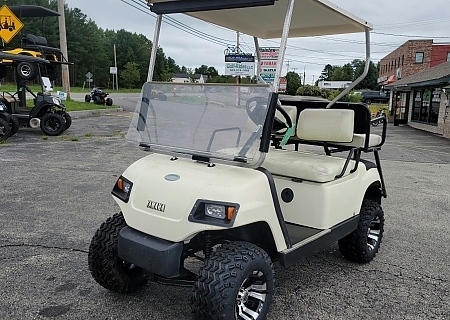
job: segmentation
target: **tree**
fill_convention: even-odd
[[[330,77],[330,81],[351,81],[354,77],[354,71],[352,65],[348,63],[341,67],[339,66],[333,66],[333,68]]]
[[[124,69],[120,72],[120,76],[122,85],[127,87],[132,88],[139,86],[141,83],[139,75],[139,67],[137,63],[133,62],[127,62],[124,67]]]
[[[293,71],[286,73],[287,87],[286,93],[290,95],[295,95],[297,91],[297,90],[301,85],[301,79],[299,75],[295,72],[291,72]]]
[[[359,83],[355,89],[359,90],[362,89],[378,90],[379,88],[377,78],[378,80],[379,70],[379,65],[378,63],[378,67],[371,61],[369,65],[369,70],[367,76]],[[355,66],[354,80],[355,80],[363,74],[365,66],[365,62],[361,60],[355,60],[351,63]]]
[[[331,74],[333,70],[333,66],[331,64],[327,64],[324,68],[324,69],[321,74],[319,78],[319,81],[330,81],[331,79]]]

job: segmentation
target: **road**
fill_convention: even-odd
[[[38,129],[22,129],[5,144],[0,145],[0,165],[3,171],[0,186],[0,270],[0,319],[191,319],[189,308],[190,289],[171,287],[150,283],[139,293],[127,295],[114,294],[100,287],[91,277],[87,265],[87,252],[91,238],[101,223],[119,209],[110,194],[113,184],[127,166],[145,154],[123,138],[132,116],[129,112],[75,120],[65,136],[44,138]],[[385,234],[379,254],[371,263],[362,265],[348,262],[340,256],[336,243],[288,270],[276,265],[276,291],[268,319],[450,319],[450,262],[448,246],[450,239],[450,141],[405,127],[389,127],[387,143],[381,154],[389,197],[382,202],[386,217]],[[127,110],[133,110],[139,95],[112,96]]]

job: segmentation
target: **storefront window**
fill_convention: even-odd
[[[421,122],[438,125],[438,122],[440,103],[441,89],[436,89],[414,90],[414,102],[411,120]]]
[[[420,111],[422,99],[422,92],[417,90],[414,93],[414,103],[413,107],[412,120],[415,121],[419,121]]]
[[[430,116],[430,123],[437,124],[438,124],[438,119],[440,106],[441,100],[441,89],[436,89],[433,91],[432,98],[432,102]]]

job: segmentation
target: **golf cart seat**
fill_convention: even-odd
[[[60,49],[58,48],[49,46],[46,38],[41,36],[37,36],[32,34],[26,34],[21,38],[22,44],[22,48],[36,50],[51,53],[61,54],[62,53]]]
[[[338,151],[345,151],[353,148],[357,148],[365,152],[371,152],[375,149],[379,150],[384,143],[386,134],[386,124],[384,121],[382,135],[374,134],[370,133],[371,125],[371,115],[369,109],[364,104],[348,103],[337,103],[330,108],[336,110],[348,109],[354,111],[353,131],[352,140],[345,142],[331,141],[312,141],[306,137],[298,134],[298,130],[294,130],[295,134],[292,134],[287,144],[294,144],[297,151],[299,144],[309,144],[322,145],[326,148],[333,148]],[[309,101],[289,101],[287,106],[283,100],[281,105],[288,113],[293,124],[297,124],[298,127],[304,125],[299,123],[302,118],[302,114],[305,110],[310,109],[324,110],[328,102],[317,101],[313,102]],[[282,140],[285,129],[283,129],[273,135],[273,140],[275,144]],[[280,119],[285,119],[278,114],[277,117]],[[320,126],[320,122],[315,124]],[[291,109],[294,107],[296,112]]]
[[[328,182],[348,175],[356,170],[357,161],[344,158],[290,150],[274,149],[270,149],[262,166],[272,173],[271,174],[322,183]],[[296,132],[296,137],[304,141],[317,142],[338,143],[351,144],[353,139],[354,115],[354,111],[345,109],[305,109],[300,114]]]

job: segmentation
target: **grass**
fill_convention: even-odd
[[[63,101],[63,103],[66,107],[66,111],[68,112],[75,111],[94,110],[105,109],[115,109],[119,107],[120,106],[115,105],[109,106],[103,105],[99,105],[92,103],[88,103],[79,101],[71,100],[67,100]],[[27,107],[32,108],[33,106],[33,100],[29,99],[28,101],[27,99]]]
[[[117,91],[109,88],[104,88],[105,91],[111,93],[140,93],[142,88],[130,89],[125,88],[121,88]],[[6,84],[1,84],[0,89],[1,92],[10,92],[12,93],[17,91],[17,88],[15,84],[5,83]],[[76,87],[72,87],[71,86],[70,91],[76,93],[86,93],[92,91],[88,88]],[[42,88],[38,85],[30,85],[29,88],[34,92],[40,92]],[[63,91],[61,87],[54,87],[54,89],[55,95],[57,91]]]

